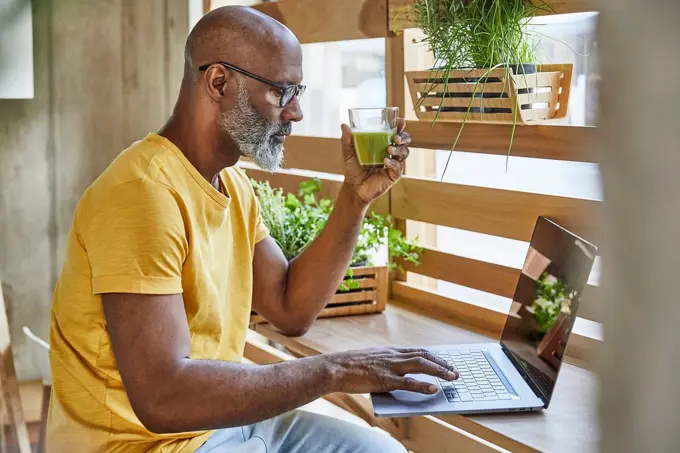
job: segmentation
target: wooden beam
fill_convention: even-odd
[[[404,37],[390,33],[385,42],[385,63],[386,85],[386,101],[388,106],[398,107],[400,116],[405,117],[405,107],[406,93],[404,73],[405,69]],[[393,227],[407,236],[407,228],[406,221],[402,219],[394,219],[393,223]],[[402,274],[394,272],[390,274],[390,281],[395,280],[404,280]],[[389,212],[391,213],[391,200],[392,194],[390,193],[388,197],[390,202]],[[404,171],[410,165],[408,161],[404,163]],[[387,16],[385,20],[387,25]]]
[[[411,16],[408,11],[408,6],[412,4],[414,0],[389,0],[389,16],[390,20],[389,25],[391,31],[401,31],[405,29],[415,27]],[[595,11],[591,0],[547,0],[547,3],[552,7],[552,11],[541,11],[538,15],[561,14]]]
[[[404,36],[391,34],[386,40],[385,45],[386,89],[387,105],[399,108],[401,118],[405,115],[406,86],[404,74],[405,70],[404,43]]]
[[[452,299],[438,292],[419,288],[414,285],[404,282],[394,281],[392,285],[392,293],[394,301],[403,303],[416,311],[429,317],[460,325],[483,334],[497,338],[499,337],[505,323],[506,314]]]
[[[597,156],[587,147],[587,143],[594,138],[595,128],[589,127],[557,126],[538,125],[534,126],[520,126],[516,128],[510,155],[518,157],[540,158],[557,160],[583,162],[596,162]],[[464,130],[458,143],[456,151],[501,155],[507,155],[512,129],[511,125],[470,124],[465,125]],[[450,150],[461,126],[459,123],[436,122],[433,126],[430,121],[407,121],[406,131],[412,135],[412,147],[442,150]]]
[[[255,168],[247,163],[241,163],[240,166],[245,169],[246,173],[249,177],[258,181],[268,181],[273,188],[282,188],[284,192],[297,193],[299,184],[314,177],[319,177],[322,182],[321,190],[319,196],[335,199],[339,193],[342,183],[342,177],[324,176],[305,174],[300,172],[289,170],[281,170],[273,174]],[[370,211],[386,216],[389,212],[389,203],[388,196],[384,195],[371,205]]]
[[[284,156],[285,160],[285,168],[290,169],[300,169],[312,171],[336,174],[344,174],[344,166],[342,157],[341,140],[334,138],[313,137],[307,136],[291,136],[286,139]]]
[[[386,17],[387,13],[387,0],[283,0],[273,3],[263,3],[253,7],[272,17],[287,26],[297,37],[301,43],[326,42],[369,38],[384,37],[388,34]]]
[[[408,219],[525,241],[530,241],[538,216],[546,216],[567,228],[587,238],[592,230],[592,225],[600,202],[593,201],[505,190],[453,184],[417,178],[406,177],[393,187],[391,197],[391,213],[396,218]]]
[[[421,264],[417,265],[407,262],[401,262],[402,267],[407,271],[471,288],[508,298],[513,298],[520,272],[518,269],[447,253],[436,249],[426,247],[420,257]],[[593,321],[600,322],[601,318],[599,311],[599,291],[597,286],[588,285],[581,299],[578,310],[578,316]]]
[[[423,275],[476,289],[509,298],[513,297],[515,288],[519,275],[519,270],[495,264],[463,257],[443,252],[439,250],[425,247],[420,259],[421,265],[415,265],[411,263],[402,261],[402,265],[406,271],[413,272]]]

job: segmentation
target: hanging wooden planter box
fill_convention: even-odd
[[[507,76],[505,67],[489,71],[485,69],[456,69],[449,72],[432,70],[406,72],[406,77],[417,117],[422,120],[435,120],[439,121],[502,124],[522,124],[527,125],[543,123],[565,117],[567,112],[573,67],[572,64],[536,65],[536,73]],[[515,110],[518,103],[520,109],[515,118]],[[485,76],[485,81],[479,82]]]
[[[353,278],[359,285],[358,289],[342,292],[338,291],[327,305],[322,311],[318,318],[343,316],[372,313],[378,313],[384,311],[386,306],[388,294],[388,269],[385,265],[378,267],[359,267],[353,268]],[[251,312],[251,324],[267,322],[263,317],[254,312]]]

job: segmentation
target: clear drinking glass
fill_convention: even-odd
[[[361,165],[365,168],[384,167],[384,159],[390,157],[386,149],[393,144],[394,137],[397,131],[397,124],[399,112],[398,107],[387,107],[385,108],[359,108],[349,109],[350,126],[352,131],[355,151]]]

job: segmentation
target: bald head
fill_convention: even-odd
[[[256,73],[259,69],[263,69],[272,64],[272,60],[278,60],[294,58],[301,53],[300,45],[294,34],[280,22],[252,8],[240,6],[225,6],[211,11],[200,19],[191,32],[187,40],[185,50],[185,75],[196,75],[200,66],[220,61],[229,63]]]
[[[184,78],[173,114],[172,124],[183,131],[180,135],[192,137],[191,141],[206,143],[213,148],[214,160],[222,162],[236,162],[240,156],[248,156],[266,170],[275,170],[281,162],[285,137],[291,133],[292,123],[303,119],[298,97],[304,90],[300,85],[302,80],[302,51],[299,41],[289,29],[269,16],[249,7],[229,6],[216,9],[202,17],[192,30],[186,42]]]

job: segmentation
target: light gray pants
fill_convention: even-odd
[[[397,441],[385,433],[333,418],[304,411],[294,411],[275,418],[248,426],[218,430],[195,453],[406,453],[405,448]]]

